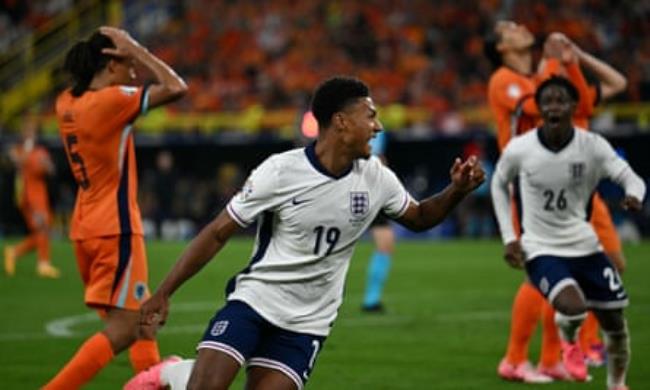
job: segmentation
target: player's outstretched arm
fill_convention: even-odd
[[[165,104],[178,99],[187,93],[188,87],[182,78],[176,74],[171,67],[151,53],[143,46],[130,36],[130,34],[124,30],[108,26],[104,26],[99,28],[102,34],[108,36],[112,40],[116,47],[103,49],[103,53],[124,58],[130,58],[140,63],[152,72],[156,79],[157,83],[149,87],[149,99],[148,106],[151,108]]]
[[[408,207],[406,211],[397,221],[401,224],[413,231],[423,231],[431,228],[439,224],[460,201],[468,194],[478,187],[485,179],[485,173],[474,155],[462,162],[460,158],[456,159],[450,171],[452,183],[439,193],[422,201],[418,204],[412,202]]]
[[[572,42],[580,64],[590,71],[599,80],[602,96],[603,99],[607,99],[625,90],[627,86],[627,78],[612,66],[592,55],[584,51]]]
[[[504,245],[504,259],[513,268],[522,268],[525,260],[525,255],[512,223],[512,211],[510,201],[510,192],[508,186],[517,169],[516,163],[512,157],[512,148],[507,148],[499,161],[492,177],[491,188],[492,200],[493,206]]]
[[[144,303],[141,309],[140,321],[142,326],[163,325],[167,317],[170,297],[183,283],[194,275],[206,265],[223,247],[235,231],[239,230],[239,226],[224,209],[212,222],[202,229],[199,233],[190,243],[172,269],[167,275],[152,297]]]

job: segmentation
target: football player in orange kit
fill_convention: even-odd
[[[610,96],[625,88],[614,70],[594,57],[580,50],[562,34],[554,33],[547,38],[544,47],[544,59],[540,64],[537,74],[533,74],[532,47],[535,39],[526,27],[511,21],[502,21],[495,24],[494,32],[486,40],[485,53],[498,69],[493,74],[488,85],[488,99],[497,123],[498,147],[501,151],[512,137],[535,127],[539,118],[539,113],[533,99],[536,85],[553,74],[564,73],[579,89],[581,97],[576,115],[583,118],[591,116],[595,102],[593,90],[588,86],[580,69],[580,65],[585,66],[600,79],[602,96]],[[560,363],[560,343],[554,321],[552,308],[544,300],[542,296],[527,280],[521,286],[517,293],[513,304],[511,329],[507,352],[498,369],[499,375],[505,379],[546,384],[552,379],[571,379]],[[542,317],[544,312],[542,348],[539,369],[534,369],[527,360],[528,344],[538,320]],[[594,321],[591,325],[587,323],[584,328],[597,338],[597,325]],[[608,242],[597,229],[604,246]]]
[[[153,328],[140,334],[138,330],[140,304],[149,296],[146,255],[140,211],[136,200],[137,190],[136,163],[132,125],[137,116],[151,108],[171,102],[183,96],[187,90],[185,82],[167,65],[134,40],[127,32],[113,27],[102,27],[87,40],[76,43],[67,54],[63,68],[73,77],[73,87],[61,93],[56,102],[56,111],[60,132],[71,169],[79,187],[70,232],[80,273],[85,286],[85,304],[98,310],[105,324],[104,329],[87,339],[74,356],[43,389],[77,389],[92,379],[115,355],[128,348],[132,367],[138,372],[158,363],[160,358]],[[128,86],[136,80],[134,66],[137,62],[149,71],[155,79],[153,84],[143,87]]]
[[[58,278],[60,274],[58,269],[51,265],[50,258],[49,232],[51,220],[51,212],[48,195],[46,178],[54,173],[54,165],[48,152],[45,148],[36,144],[39,123],[34,116],[27,116],[22,129],[22,144],[10,149],[10,157],[17,167],[16,194],[16,199],[29,231],[29,235],[22,241],[14,246],[6,246],[4,252],[4,265],[5,273],[9,276],[14,276],[16,262],[20,257],[34,249],[37,251],[37,263],[36,272],[38,276],[46,278]]]

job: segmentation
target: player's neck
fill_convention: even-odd
[[[529,49],[525,51],[511,51],[503,55],[503,64],[517,73],[521,74],[528,75],[532,74],[532,54]]]
[[[95,75],[92,80],[88,88],[90,90],[99,90],[108,87],[112,84],[110,74],[104,69]]]
[[[551,150],[555,152],[563,149],[572,140],[575,131],[573,127],[569,124],[568,126],[563,126],[560,128],[556,128],[554,129],[543,126],[542,127],[539,132],[539,137],[540,141],[546,148]]]
[[[315,155],[322,167],[333,177],[340,177],[349,171],[353,161],[351,158],[344,153],[341,153],[341,148],[335,145],[331,145],[332,140],[325,137],[318,140],[315,146]]]

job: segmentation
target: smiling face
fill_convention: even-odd
[[[369,97],[357,98],[353,103],[348,104],[343,110],[335,114],[336,118],[339,122],[339,127],[343,134],[343,143],[350,152],[354,158],[369,158],[371,155],[371,147],[369,142],[378,132],[382,131],[382,126],[377,117],[377,111],[372,98]]]
[[[565,86],[554,84],[546,87],[540,94],[538,104],[545,127],[554,132],[572,127],[572,118],[576,103]]]

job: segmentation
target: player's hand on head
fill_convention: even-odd
[[[572,63],[576,63],[578,60],[578,54],[575,46],[569,41],[565,42],[562,42],[561,46],[560,57],[562,64],[567,65]]]
[[[467,193],[472,191],[478,187],[485,179],[485,173],[475,156],[471,156],[463,162],[459,157],[455,160],[450,172],[453,185],[459,190]]]
[[[639,211],[642,209],[642,205],[641,201],[637,198],[633,196],[625,196],[621,203],[621,207],[626,210],[635,211]]]
[[[525,260],[525,255],[520,243],[518,240],[506,243],[504,254],[504,258],[509,265],[514,268],[519,269],[523,268]]]
[[[125,58],[129,56],[133,48],[140,46],[138,42],[130,36],[130,34],[126,31],[118,28],[107,26],[102,26],[99,30],[102,34],[108,37],[113,41],[115,48],[106,48],[102,49],[102,53],[113,56]]]
[[[560,58],[562,54],[563,40],[558,38],[558,36],[553,33],[548,36],[544,43],[543,52],[543,56],[546,58]]]

